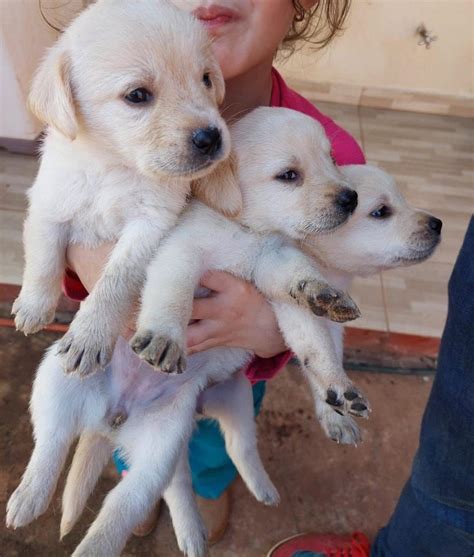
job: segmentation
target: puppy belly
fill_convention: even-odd
[[[186,385],[196,390],[196,399],[199,392],[203,390],[209,383],[226,380],[245,365],[251,356],[246,350],[219,348],[191,356],[188,361],[188,366],[184,374],[172,375],[158,372],[145,362],[137,357],[124,339],[120,337],[117,342],[110,367],[108,371],[110,388],[108,409],[105,417],[106,425],[112,432],[117,430],[132,417],[150,412],[156,412],[175,401],[179,401],[180,392]]]
[[[114,352],[110,368],[110,387],[109,406],[106,419],[117,427],[137,411],[142,412],[152,405],[168,404],[177,397],[182,386],[192,378],[189,374],[178,375],[170,375],[156,371],[144,361],[137,357],[123,337],[119,337]]]

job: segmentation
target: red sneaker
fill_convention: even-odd
[[[312,557],[312,553],[316,557],[321,555],[325,557],[370,557],[370,544],[365,534],[359,532],[355,532],[350,536],[340,536],[332,534],[298,534],[281,541],[274,546],[267,554],[267,557]]]

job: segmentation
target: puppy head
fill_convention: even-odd
[[[218,105],[224,97],[224,82],[218,65],[212,54],[207,33],[191,15],[180,11],[164,0],[100,0],[80,14],[48,54],[34,79],[30,96],[30,106],[37,117],[70,139],[77,138],[104,148],[125,164],[147,175],[197,177],[210,171],[213,165],[227,156],[229,149],[229,133],[218,111]]]
[[[283,108],[258,108],[245,116],[232,127],[231,133],[236,176],[242,191],[243,203],[241,221],[255,230],[281,232],[294,238],[301,238],[310,233],[318,233],[331,230],[345,222],[357,204],[357,194],[350,189],[349,183],[331,159],[330,144],[321,125],[313,119],[298,112]]]
[[[326,236],[308,237],[303,245],[314,255],[320,258],[330,267],[354,275],[365,276],[386,269],[418,263],[430,257],[439,243],[442,222],[424,211],[410,206],[398,189],[392,177],[380,169],[367,165],[341,166],[342,171],[358,193],[358,207],[346,225]]]

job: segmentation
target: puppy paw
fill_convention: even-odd
[[[82,378],[86,377],[105,367],[110,362],[116,340],[112,334],[107,334],[106,328],[86,325],[85,320],[78,315],[71,325],[68,331],[59,342],[57,346],[57,352],[62,358],[63,366],[66,372],[76,374]]]
[[[207,552],[207,534],[205,526],[201,520],[192,524],[178,524],[174,525],[177,542],[179,548],[186,557],[204,557]]]
[[[54,301],[46,300],[40,294],[37,298],[20,294],[20,295],[15,301],[12,307],[12,312],[15,316],[15,325],[17,330],[23,332],[25,335],[34,333],[42,329],[54,320],[56,304]]]
[[[355,303],[347,293],[336,289],[323,282],[315,280],[301,280],[292,292],[292,296],[298,300],[306,303],[315,315],[326,317],[333,321],[342,323],[360,317],[360,313],[359,309]]]
[[[24,479],[11,496],[7,504],[6,523],[7,527],[15,529],[27,525],[46,511],[49,503],[49,494],[44,492],[41,479],[39,476],[37,482]]]
[[[341,415],[345,415],[350,414],[359,417],[367,418],[371,410],[369,402],[355,386],[350,382],[347,384],[334,384],[327,389],[325,402],[332,407],[335,412]]]
[[[260,487],[255,493],[257,500],[267,506],[277,506],[280,501],[280,496],[278,491],[270,480],[266,485]]]
[[[267,506],[276,506],[280,501],[280,497],[276,488],[264,470],[259,473],[252,476],[243,478],[248,488],[257,500]]]
[[[186,358],[183,348],[176,342],[167,336],[156,334],[150,331],[139,330],[130,341],[130,344],[135,353],[142,359],[158,370],[167,373],[182,373],[186,367]]]
[[[357,446],[362,440],[360,429],[359,427],[353,418],[349,416],[344,416],[337,413],[335,411],[329,410],[324,416],[320,418],[320,422],[323,429],[328,437],[339,444],[353,445]]]

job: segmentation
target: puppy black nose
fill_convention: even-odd
[[[344,188],[336,197],[336,204],[346,211],[352,213],[357,206],[358,201],[358,197],[357,192],[348,188]]]
[[[220,131],[215,126],[208,126],[210,127],[195,129],[192,135],[192,144],[203,154],[211,156],[215,154],[221,148],[222,140]]]
[[[435,233],[439,235],[441,233],[442,225],[442,221],[439,219],[435,217],[430,217],[428,221],[428,227]]]

